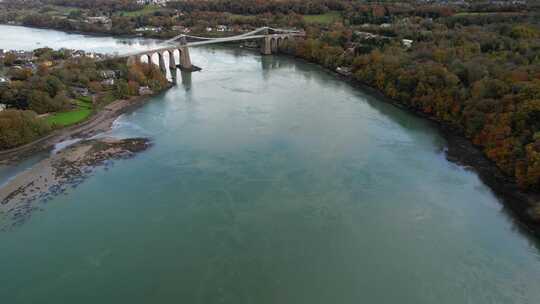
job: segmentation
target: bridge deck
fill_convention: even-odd
[[[211,38],[181,35],[175,37],[164,42],[168,44],[162,47],[150,50],[140,51],[124,54],[119,57],[125,57],[149,54],[182,48],[196,46],[212,44],[227,42],[242,41],[249,40],[260,39],[268,37],[277,38],[282,38],[294,36],[304,36],[302,32],[286,30],[280,30],[284,33],[272,34],[265,34],[253,35],[259,32],[270,29],[270,30],[279,31],[276,29],[269,28],[264,26],[264,28],[260,28],[251,32],[235,36],[218,38]],[[176,44],[170,43],[183,37],[193,37],[197,39],[206,39],[203,41],[191,42],[184,44]]]

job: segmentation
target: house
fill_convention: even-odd
[[[229,31],[229,28],[227,26],[223,25],[219,25],[216,27],[216,31],[220,32],[224,32]]]
[[[377,38],[378,36],[378,35],[367,32],[355,31],[354,34],[357,37],[362,40],[369,39]]]
[[[112,22],[110,18],[105,16],[98,16],[96,17],[87,17],[85,21],[86,22],[90,24],[95,24],[102,25],[105,29],[110,30],[112,27]]]
[[[116,76],[116,72],[112,70],[100,70],[99,73],[100,77],[104,79],[115,78]]]
[[[74,95],[79,96],[89,96],[89,92],[88,88],[80,87],[73,87],[71,88]]]
[[[138,5],[154,5],[165,6],[167,2],[171,1],[169,0],[138,0],[136,1]]]
[[[0,87],[9,85],[10,81],[9,79],[4,77],[0,77]]]
[[[87,52],[85,55],[85,57],[92,58],[99,58],[103,57],[103,55],[99,53],[91,52]]]
[[[148,26],[146,27],[140,27],[135,29],[136,32],[161,32],[162,30],[162,28],[160,27],[152,27]]]
[[[140,87],[139,88],[139,95],[148,95],[153,94],[153,91],[147,86],[142,86]]]
[[[72,57],[84,57],[86,53],[85,52],[84,50],[77,50],[73,52],[72,53]]]
[[[87,17],[86,20],[88,23],[95,24],[106,24],[111,22],[111,20],[109,17],[103,16],[99,16],[95,17]]]
[[[378,27],[383,28],[390,28],[392,25],[388,23],[383,23]]]
[[[212,32],[213,30],[213,28],[211,27],[207,27],[206,30],[206,32]]]
[[[14,54],[16,58],[16,62],[29,62],[35,59],[34,55],[32,51],[13,51],[12,53]]]
[[[407,39],[402,39],[402,41],[401,41],[403,46],[407,48],[410,48],[412,45],[413,44],[413,40]]]
[[[181,25],[176,25],[171,27],[172,30],[178,32],[187,33],[191,32],[191,29],[187,27],[185,27]]]

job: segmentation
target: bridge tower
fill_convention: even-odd
[[[179,53],[180,51],[179,58],[179,64],[181,69],[185,71],[189,71],[193,70],[193,66],[191,62],[189,51],[189,48],[186,46],[179,48]]]
[[[177,50],[179,50],[179,65],[182,70],[187,71],[191,71],[193,70],[193,66],[191,62],[188,46],[187,48],[187,40],[185,35],[182,35],[178,40],[181,47]]]

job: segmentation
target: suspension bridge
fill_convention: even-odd
[[[243,41],[259,41],[261,54],[269,55],[277,52],[282,44],[289,40],[299,37],[304,37],[305,33],[301,31],[283,29],[279,29],[268,27],[262,27],[255,30],[239,35],[227,37],[204,37],[181,34],[165,41],[158,47],[154,49],[125,54],[121,57],[127,57],[129,65],[141,61],[145,56],[148,63],[153,63],[152,58],[156,53],[158,56],[158,64],[161,70],[166,73],[165,57],[168,53],[169,59],[169,69],[175,69],[178,67],[185,71],[191,71],[196,68],[191,62],[189,51],[190,47],[213,44]],[[179,53],[179,61],[177,65],[175,59],[175,52]]]

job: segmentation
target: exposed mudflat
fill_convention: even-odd
[[[143,138],[117,139],[109,138],[82,141],[67,148],[38,163],[30,169],[18,175],[4,186],[0,188],[0,230],[5,230],[25,222],[35,210],[39,210],[40,204],[46,202],[54,196],[65,193],[70,188],[75,188],[98,167],[108,167],[113,160],[130,158],[147,149],[151,146],[150,140]]]

